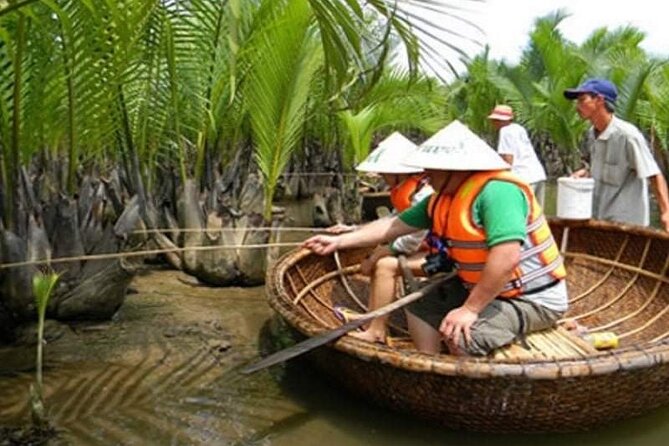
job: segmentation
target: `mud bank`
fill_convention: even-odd
[[[264,398],[278,391],[267,374],[250,380],[236,373],[236,368],[256,357],[258,334],[271,313],[263,299],[262,288],[210,288],[199,284],[183,273],[154,269],[137,277],[131,286],[136,290],[110,322],[102,323],[52,326],[49,331],[52,339],[46,346],[45,401],[51,421],[60,433],[58,442],[81,444],[142,444],[149,438],[157,444],[182,443],[228,444],[247,439],[285,416],[284,410],[274,411],[253,402],[253,398]],[[28,388],[33,379],[34,345],[0,348],[0,426],[18,426],[29,421]],[[270,415],[256,416],[256,411],[269,411]],[[0,444],[14,444],[6,437]]]

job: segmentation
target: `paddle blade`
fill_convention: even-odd
[[[365,314],[365,316],[351,321],[339,327],[308,339],[293,346],[270,355],[255,363],[241,369],[241,374],[249,374],[267,367],[283,362],[336,339],[353,330],[360,327],[374,318],[388,314],[417,300],[433,290],[446,280],[450,280],[456,276],[456,272],[452,272],[445,275],[436,276],[430,279],[430,283],[420,290],[411,293],[387,305]]]
[[[349,322],[337,328],[307,339],[292,346],[272,354],[252,364],[246,366],[239,371],[243,374],[250,374],[273,365],[286,361],[339,338],[350,331],[359,327],[366,323],[370,318],[364,317]]]

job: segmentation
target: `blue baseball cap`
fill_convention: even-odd
[[[566,89],[563,94],[565,98],[572,100],[577,98],[581,94],[588,93],[600,95],[605,98],[605,100],[611,103],[615,103],[618,94],[617,89],[613,83],[605,79],[593,78],[585,81],[577,88],[573,89]]]

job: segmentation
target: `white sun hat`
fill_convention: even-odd
[[[403,160],[408,165],[427,169],[438,170],[469,171],[502,170],[512,168],[509,164],[504,161],[493,148],[475,134],[467,126],[456,120],[449,124],[419,146],[417,151]]]
[[[408,166],[401,161],[406,157],[409,157],[416,152],[417,146],[412,142],[398,132],[394,132],[388,137],[379,143],[376,148],[369,154],[367,158],[356,167],[356,171],[367,172],[395,174],[416,173],[420,172],[424,169],[418,167]]]

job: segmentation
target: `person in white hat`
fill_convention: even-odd
[[[358,172],[379,173],[390,188],[390,198],[395,213],[400,213],[434,193],[422,168],[409,166],[402,163],[402,159],[416,152],[417,146],[398,132],[394,132],[388,138],[384,139],[368,157],[355,168]],[[371,276],[369,307],[372,310],[391,302],[395,292],[395,284],[394,277],[398,274],[399,262],[397,256],[401,255],[406,256],[408,267],[418,271],[427,252],[420,249],[427,231],[421,230],[395,238],[388,244],[379,244],[361,264],[361,273]],[[387,329],[387,316],[373,320],[363,332],[355,332],[351,334],[366,341],[385,342]],[[359,315],[345,307],[335,307],[336,316],[345,321]],[[345,232],[354,228],[337,225],[328,230],[334,233]]]
[[[539,160],[525,128],[521,125],[513,121],[514,115],[512,107],[505,105],[497,105],[488,117],[499,134],[497,151],[506,162],[512,166],[511,171],[531,185],[539,202],[543,208],[544,203],[546,174],[544,168]]]
[[[567,309],[566,272],[559,252],[541,209],[530,186],[507,170],[511,167],[486,143],[458,121],[454,121],[421,145],[416,153],[404,161],[407,165],[424,168],[436,193],[394,218],[376,221],[353,232],[336,236],[319,235],[306,240],[303,246],[320,255],[327,255],[339,249],[370,246],[422,228],[430,228],[434,256],[449,260],[458,278],[443,283],[440,289],[411,304],[407,310],[409,329],[416,347],[424,352],[438,353],[445,344],[451,354],[484,355],[529,332],[551,327]]]

